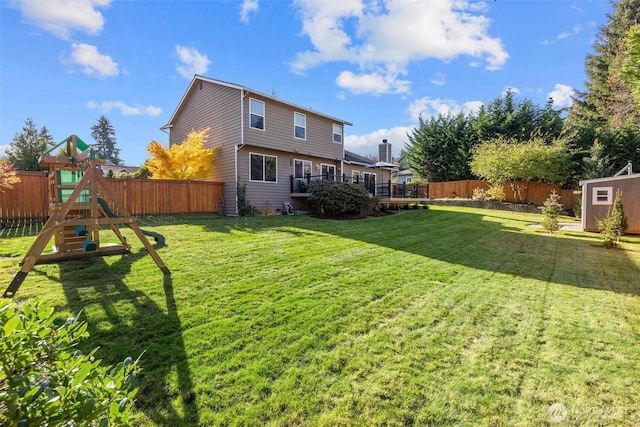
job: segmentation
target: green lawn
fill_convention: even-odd
[[[138,425],[186,426],[203,425],[502,425],[639,425],[640,413],[640,238],[625,237],[621,249],[605,250],[596,234],[564,231],[551,235],[528,226],[542,219],[538,215],[432,206],[429,210],[413,210],[386,217],[349,221],[322,220],[304,216],[256,218],[145,218],[142,227],[165,234],[168,245],[157,251],[174,274],[165,278],[128,228],[125,232],[133,246],[133,254],[35,266],[16,295],[18,300],[37,296],[56,305],[61,320],[82,310],[92,336],[82,347],[101,346],[98,355],[110,364],[143,353],[137,416]],[[18,263],[34,239],[34,230],[9,229],[0,236],[0,286],[4,289],[18,268]]]

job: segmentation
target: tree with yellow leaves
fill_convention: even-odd
[[[147,150],[152,157],[145,162],[154,179],[196,180],[209,177],[213,169],[213,160],[217,149],[207,149],[204,145],[210,128],[207,128],[198,132],[192,131],[182,143],[172,145],[168,148],[164,148],[160,143],[153,141],[148,145]]]
[[[12,189],[14,184],[20,182],[20,177],[17,176],[16,170],[13,164],[8,160],[4,159],[0,159],[0,192],[3,192],[8,189]]]

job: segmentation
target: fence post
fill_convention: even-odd
[[[187,200],[188,212],[190,215],[193,211],[191,204],[191,192],[192,188],[191,184],[191,180],[187,180]]]

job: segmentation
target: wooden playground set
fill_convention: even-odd
[[[75,135],[72,135],[40,157],[40,165],[49,168],[48,181],[49,217],[36,239],[20,264],[21,268],[3,294],[5,298],[13,297],[34,265],[88,257],[105,256],[129,253],[131,248],[118,228],[119,225],[126,225],[133,231],[163,273],[170,274],[169,270],[145,236],[153,237],[158,245],[164,245],[164,237],[160,234],[140,229],[134,219],[112,191],[104,177],[100,167],[105,163],[96,152]],[[110,229],[119,243],[101,243],[101,233]],[[45,253],[44,251],[50,241],[53,241],[52,251]],[[55,150],[61,150],[67,155],[50,155]]]

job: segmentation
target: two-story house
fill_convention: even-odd
[[[238,189],[246,188],[246,199],[259,210],[269,208],[275,211],[281,211],[285,202],[289,202],[297,209],[308,209],[302,181],[310,175],[334,179],[343,175],[344,148],[344,128],[351,123],[239,85],[196,75],[193,79],[167,124],[161,128],[168,131],[170,144],[181,143],[192,130],[210,129],[206,144],[207,148],[218,148],[211,180],[224,182],[226,215],[237,215]]]

